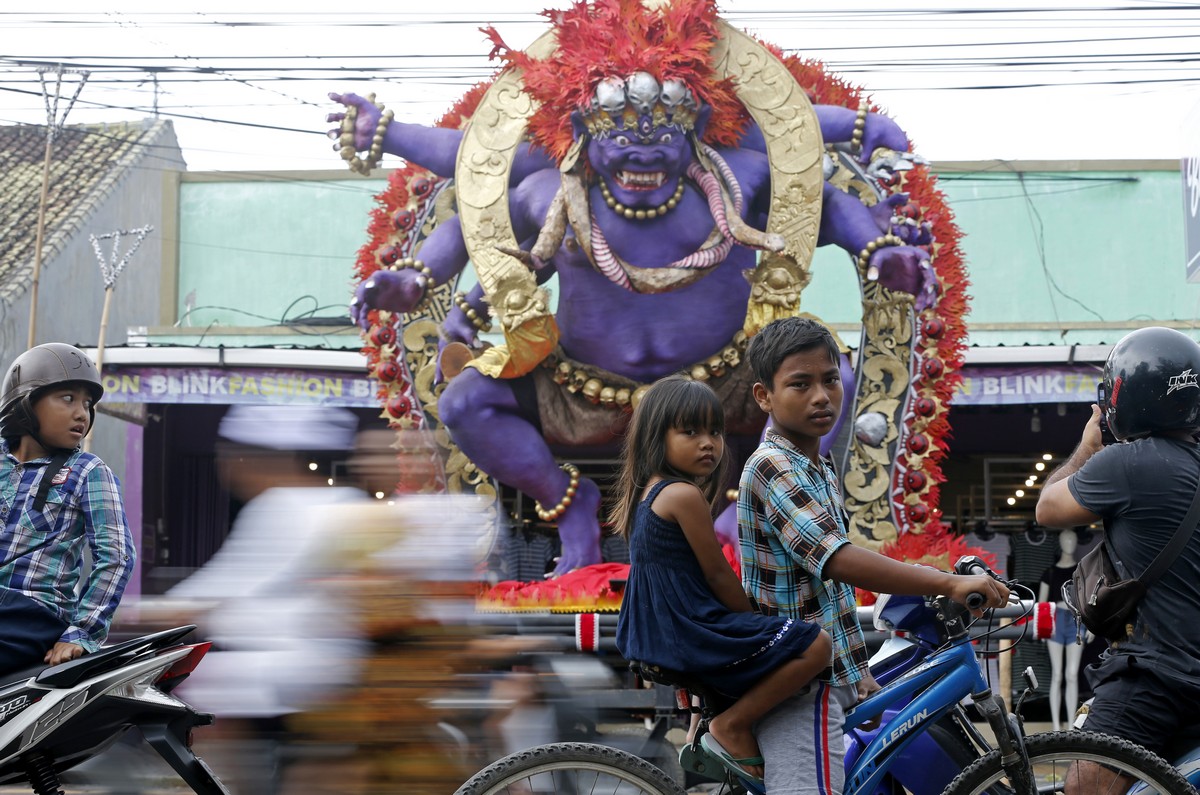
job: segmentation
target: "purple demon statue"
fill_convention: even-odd
[[[832,243],[848,252],[864,288],[864,328],[855,371],[845,364],[848,402],[840,450],[858,540],[879,545],[936,519],[937,462],[945,402],[959,359],[945,319],[946,270],[934,266],[938,198],[900,127],[815,67],[789,58],[719,21],[712,0],[597,0],[546,13],[553,29],[524,52],[512,51],[489,29],[505,69],[462,101],[455,115],[434,127],[400,123],[370,97],[331,95],[346,111],[329,115],[342,155],[364,174],[386,152],[411,164],[395,174],[358,267],[362,277],[350,310],[363,329],[389,417],[442,424],[454,460],[534,498],[541,521],[556,524],[563,545],[557,573],[600,562],[599,488],[573,464],[558,462],[573,449],[602,449],[620,435],[644,385],[677,371],[708,381],[723,399],[730,431],[756,435],[764,421],[751,396],[752,377],[740,359],[750,336],[773,318],[797,314],[814,247]],[[469,263],[479,282],[466,293],[453,291]],[[484,345],[478,335],[494,326],[504,333],[503,345]],[[557,310],[543,283],[557,275]],[[413,363],[412,352],[423,352],[428,366]]]

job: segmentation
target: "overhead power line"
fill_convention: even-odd
[[[34,121],[36,68],[58,65],[90,70],[89,95],[80,99],[80,111],[111,120],[113,111],[313,136],[322,134],[325,125],[315,120],[310,128],[294,109],[333,109],[324,92],[356,84],[416,118],[435,117],[473,84],[491,78],[499,64],[488,60],[483,36],[468,29],[493,24],[511,41],[547,26],[536,9],[458,12],[444,10],[451,2],[430,10],[350,11],[200,13],[165,10],[150,12],[60,11],[52,7],[0,12],[0,26],[8,35],[0,65],[0,94],[19,99],[5,103],[6,115]],[[988,91],[1059,88],[1116,87],[1127,94],[1147,95],[1200,82],[1200,3],[1161,2],[1005,7],[996,0],[952,8],[878,6],[870,9],[804,5],[783,10],[752,0],[746,7],[722,10],[723,20],[752,31],[793,53],[822,60],[831,73],[845,75],[871,92]],[[108,53],[101,48],[114,37],[95,35],[101,29],[121,37],[121,50]],[[238,39],[237,54],[224,54],[218,49],[229,36]],[[47,42],[62,42],[61,52],[51,51]],[[546,0],[545,5],[565,5],[567,0]]]

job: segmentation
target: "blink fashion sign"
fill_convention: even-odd
[[[964,368],[962,381],[953,398],[952,404],[957,406],[980,405],[1021,405],[1043,403],[1094,402],[1097,398],[1097,386],[1100,379],[1100,368],[1081,365],[1052,367],[1006,367]]]
[[[104,400],[108,403],[200,404],[298,404],[352,407],[377,407],[376,384],[364,376],[334,371],[294,370],[259,368],[186,368],[122,367],[104,370],[102,378],[105,391]]]

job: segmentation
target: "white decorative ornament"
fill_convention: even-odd
[[[121,230],[100,235],[88,235],[99,262],[106,291],[113,288],[117,278],[149,232],[153,230],[152,226],[148,225],[143,227],[131,230]],[[136,238],[130,248],[123,255],[119,256],[119,247],[121,238],[136,234]],[[100,247],[100,240],[112,240],[112,249],[111,256],[107,261]]]

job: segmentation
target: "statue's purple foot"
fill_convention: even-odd
[[[562,514],[558,522],[558,528],[561,544],[561,553],[552,576],[559,576],[577,568],[601,562],[599,512],[601,494],[595,483],[583,477],[579,482],[576,494],[568,510]]]
[[[714,528],[718,541],[722,545],[731,545],[736,549],[739,544],[739,538],[737,520],[737,502],[731,502],[717,517],[714,522]]]

